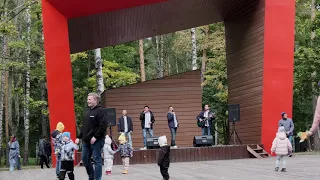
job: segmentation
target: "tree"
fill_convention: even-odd
[[[144,55],[143,40],[142,38],[140,41],[139,39],[139,46],[140,62],[140,76],[141,82],[144,82],[146,79],[145,70]]]

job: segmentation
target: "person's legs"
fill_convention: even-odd
[[[56,155],[56,174],[58,177],[60,172],[61,166],[61,156],[60,155]]]
[[[278,171],[280,163],[281,156],[277,155],[276,158],[276,162],[275,171]]]
[[[282,166],[282,170],[281,171],[285,172],[286,170],[286,158],[285,160],[286,157],[285,156],[281,156]]]
[[[128,137],[128,141],[132,148],[133,146],[132,145],[131,132],[127,132],[126,135]]]
[[[144,147],[148,146],[146,145],[147,143],[147,132],[145,128],[143,129],[142,130],[143,137]]]
[[[59,180],[64,180],[65,179],[66,171],[65,170],[61,170],[59,173]]]
[[[209,127],[211,126],[207,127],[207,135],[210,136],[211,134],[211,127]]]
[[[206,127],[202,127],[202,136],[206,135]]]
[[[75,180],[74,174],[73,171],[69,171],[67,172],[69,179],[70,180]]]
[[[160,167],[160,171],[162,175],[164,180],[169,180],[168,168],[164,167],[161,165]]]
[[[152,139],[153,137],[153,129],[150,129],[149,127],[149,134]]]
[[[40,166],[42,170],[43,168],[44,160],[44,156],[42,155],[40,155]]]
[[[94,173],[96,180],[101,180],[102,174],[102,159],[101,155],[102,149],[104,145],[104,139],[97,139],[95,143],[91,145],[92,152],[93,158],[94,163],[95,167]]]
[[[94,179],[94,170],[92,166],[91,161],[90,161],[92,153],[91,146],[90,144],[84,143],[83,142],[82,151],[82,160],[84,165],[86,169],[86,171],[89,177],[89,179]]]

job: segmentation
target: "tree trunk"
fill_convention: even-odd
[[[97,88],[97,92],[99,96],[104,92],[104,82],[102,69],[102,65],[101,50],[102,49],[98,48],[94,50],[95,60],[96,76]]]
[[[6,144],[6,155],[8,158],[9,152],[9,147],[7,143],[8,143],[10,138],[9,137],[9,118],[8,120],[9,112],[9,106],[8,102],[9,100],[8,83],[8,78],[9,74],[8,71],[6,71],[5,76],[5,94],[4,98],[5,114],[5,128]],[[7,157],[6,161],[6,165],[8,168],[9,164],[9,160]]]
[[[163,36],[160,36],[160,71],[161,77],[164,77],[164,45]]]
[[[25,131],[25,139],[24,154],[23,163],[24,165],[28,165],[29,146],[29,108],[30,90],[30,57],[31,53],[30,48],[30,43],[31,23],[31,16],[29,10],[30,12],[30,7],[29,5],[26,9],[27,27],[27,60],[26,65],[27,69],[26,76],[26,80],[25,99],[24,123]]]
[[[201,85],[204,81],[206,69],[207,53],[207,49],[208,37],[209,29],[209,25],[206,25],[204,28],[204,35],[205,35],[204,39],[205,37],[204,42],[204,46],[202,50],[202,59],[201,74]],[[203,89],[203,86],[200,87]]]
[[[196,28],[191,28],[191,32],[192,48],[192,70],[196,70],[197,68],[197,58],[196,43]]]
[[[20,106],[19,108],[20,104],[19,94],[17,91],[14,96],[14,101],[15,115],[15,119],[16,123],[13,133],[14,131],[15,136],[16,135],[18,134],[18,130],[20,125]],[[18,82],[16,86],[17,88],[18,86]]]
[[[139,42],[139,46],[140,62],[140,71],[141,77],[140,75],[141,79],[141,82],[144,82],[146,80],[145,71],[144,55],[143,40],[144,39],[140,39]]]
[[[3,108],[5,90],[4,86],[5,82],[5,76],[6,72],[5,70],[1,70],[1,82],[0,99],[0,153],[2,149],[1,147],[2,144],[3,130],[2,126],[3,122]],[[0,62],[1,64],[5,64],[5,58],[7,54],[7,38],[5,34],[2,37],[2,57]],[[4,21],[7,19],[7,1],[4,1],[4,13],[1,19]]]
[[[157,78],[159,78],[163,77],[162,73],[163,73],[161,69],[161,61],[160,57],[159,42],[159,36],[156,36],[156,45],[157,59],[156,64]]]
[[[42,135],[44,136],[48,136],[48,128],[47,117],[44,113],[46,110],[46,105],[43,104],[41,107],[42,111],[41,115],[42,123]],[[40,91],[41,95],[41,101],[46,101],[46,99],[45,95],[46,89],[45,80],[41,80],[40,84],[41,92]]]
[[[7,91],[8,97],[8,119],[9,127],[9,131],[12,135],[14,133],[14,129],[12,128],[15,128],[13,124],[15,123],[13,123],[12,114],[12,87],[13,77],[12,68],[10,68],[10,71],[8,73],[8,93]],[[14,135],[16,135],[15,133]]]

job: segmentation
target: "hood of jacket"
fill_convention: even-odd
[[[286,134],[283,132],[278,132],[276,135],[276,136],[278,139],[283,140],[287,138]]]
[[[112,141],[110,137],[107,135],[106,134],[105,143],[106,144],[111,145]]]

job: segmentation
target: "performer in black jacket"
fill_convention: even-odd
[[[204,107],[204,110],[197,116],[198,126],[202,128],[202,135],[211,135],[211,129],[213,122],[212,122],[215,118],[215,112],[214,114],[211,110],[210,112],[210,108],[208,104],[207,103]]]
[[[120,133],[124,133],[127,138],[128,136],[129,142],[132,148],[132,144],[131,133],[133,130],[133,123],[131,117],[127,116],[127,111],[125,110],[122,111],[122,116],[119,118],[118,123],[118,132]]]
[[[85,167],[90,180],[101,180],[102,174],[102,159],[101,154],[104,143],[106,133],[107,123],[107,116],[106,112],[102,106],[98,105],[99,101],[99,97],[97,93],[89,93],[88,96],[87,101],[89,108],[86,113],[83,121],[82,128],[75,142],[77,144],[79,143],[79,139],[82,139],[83,143],[82,150],[82,160]],[[96,166],[94,170],[90,161],[91,155],[93,156],[94,165]]]
[[[147,141],[147,131],[150,135],[150,137],[153,137],[153,125],[155,121],[155,119],[153,113],[149,110],[149,106],[145,106],[144,109],[144,111],[140,114],[140,118],[142,130],[143,132],[144,148],[141,148],[141,150],[143,150],[147,149],[146,145]]]

